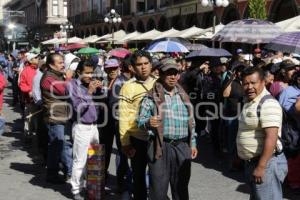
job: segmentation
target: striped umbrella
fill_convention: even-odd
[[[164,52],[164,53],[179,52],[186,53],[190,51],[182,44],[178,42],[168,40],[166,41],[161,41],[153,44],[149,46],[149,47],[145,49],[150,52]]]
[[[212,40],[222,42],[228,42],[247,43],[251,44],[268,43],[270,42],[276,37],[283,33],[283,32],[280,27],[277,26],[271,22],[263,20],[253,19],[243,19],[245,20],[240,20],[234,21],[228,24],[213,37]]]
[[[300,54],[300,32],[292,32],[288,33],[285,33],[272,40],[272,42],[266,45],[265,48],[268,49],[272,50],[285,52],[290,53]]]

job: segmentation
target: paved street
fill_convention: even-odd
[[[39,158],[32,145],[25,144],[22,139],[22,124],[20,118],[19,110],[15,110],[9,105],[11,102],[11,90],[6,90],[5,96],[4,115],[7,121],[6,133],[0,139],[0,200],[51,200],[59,200],[70,199],[70,189],[68,185],[58,186],[54,186],[45,182],[45,170],[42,166]],[[221,160],[218,160],[213,157],[209,147],[209,142],[203,137],[199,147],[199,156],[192,166],[192,176],[190,184],[190,190],[191,200],[220,200],[224,199],[237,200],[241,200],[248,199],[247,188],[242,181],[242,173],[233,173],[227,172],[227,164]],[[111,191],[107,198],[108,200],[121,199],[121,197],[113,193],[117,189],[113,186],[115,182],[115,158],[113,155],[110,170],[111,175],[110,179]],[[294,200],[300,199],[300,196],[286,195],[286,198]]]

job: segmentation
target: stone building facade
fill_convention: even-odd
[[[37,37],[41,39],[47,39],[53,37],[53,33],[60,30],[60,25],[67,22],[68,8],[68,0],[12,0],[4,6],[7,10],[24,11],[25,13],[25,17],[20,19],[19,17],[18,19],[14,18],[10,19],[13,23],[23,24],[29,34],[30,38],[34,38]]]
[[[169,29],[173,27],[180,30],[190,27],[194,25],[203,28],[211,27],[213,23],[213,17],[215,13],[219,21],[225,24],[229,23],[231,21],[243,18],[247,18],[249,14],[247,0],[230,0],[229,6],[225,8],[216,8],[216,9],[201,7],[201,0],[69,0],[69,13],[68,18],[76,27],[74,34],[81,37],[85,37],[96,34],[98,35],[102,35],[110,32],[111,25],[105,24],[103,20],[106,13],[113,8],[122,16],[122,23],[115,26],[115,29],[122,29],[128,32],[132,32],[136,30],[143,32],[156,28],[161,31]],[[300,0],[267,0],[267,8],[269,20],[275,22],[290,18],[299,15]]]

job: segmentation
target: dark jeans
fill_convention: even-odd
[[[67,175],[71,175],[72,165],[72,147],[69,142],[65,142],[65,125],[59,124],[49,124],[47,125],[48,129],[48,147],[47,168],[47,175],[58,175],[59,169],[59,163],[61,162],[64,166],[64,170]]]
[[[133,188],[134,200],[147,200],[147,194],[146,181],[145,174],[146,176],[147,156],[147,147],[148,143],[145,141],[137,139],[138,138],[131,137],[131,143],[136,152],[133,158],[131,158],[131,162],[133,177]]]
[[[230,120],[226,120],[226,124],[227,132],[227,148],[230,155],[236,155],[237,153],[236,144],[236,140],[238,129],[238,119],[234,119]]]
[[[116,143],[118,150],[119,157],[120,159],[117,168],[117,178],[118,184],[123,184],[124,177],[127,173],[129,169],[128,160],[126,156],[122,153],[121,147],[120,136],[118,128],[118,122],[111,118],[106,126],[99,131],[100,133],[100,143],[105,145],[105,153],[106,151],[105,157],[106,173],[108,169],[110,162],[112,150],[114,136],[116,136]]]
[[[121,144],[119,131],[117,130],[116,133],[116,143],[118,150],[119,162],[117,166],[117,178],[118,184],[122,185],[124,181],[124,178],[129,171],[130,170],[128,162],[128,158],[127,157],[122,151],[122,146]],[[117,123],[116,121],[116,126],[114,126],[118,129],[119,127],[118,121]],[[130,180],[126,181],[130,183],[132,181]]]
[[[211,120],[211,128],[212,126],[211,132],[211,136],[213,147],[214,153],[217,155],[221,155],[221,149],[220,132],[220,126],[221,120],[219,119],[213,119],[215,120]]]
[[[13,79],[12,84],[13,100],[13,104],[15,104],[19,102],[19,93],[18,80],[18,76],[15,76]]]
[[[47,151],[48,151],[47,147],[48,141],[48,130],[44,120],[43,119],[43,112],[40,113],[36,115],[37,125],[37,133],[38,143],[39,153],[41,153],[44,159],[47,160]]]
[[[163,153],[162,157],[158,160],[149,163],[150,175],[150,191],[149,195],[151,200],[165,200],[169,198],[167,196],[169,183],[171,187],[172,199],[175,200],[189,200],[188,186],[191,174],[191,149],[187,143],[182,142],[176,145],[168,143],[163,143]]]
[[[100,144],[104,144],[105,146],[105,171],[107,174],[108,167],[109,169],[111,155],[112,151],[113,141],[115,133],[115,128],[112,120],[110,119],[109,119],[107,124],[104,127],[99,130],[100,140]]]

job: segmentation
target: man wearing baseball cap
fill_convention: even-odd
[[[28,53],[26,57],[28,62],[25,66],[23,70],[20,75],[20,78],[19,87],[23,97],[25,105],[25,117],[36,111],[32,97],[32,88],[34,76],[35,76],[37,71],[39,59],[38,58],[38,54],[30,53]],[[25,118],[24,127],[24,132],[25,136],[31,136],[33,131],[33,126],[32,122],[34,122],[34,118]]]
[[[112,149],[113,141],[116,130],[114,126],[113,115],[112,111],[113,109],[109,102],[113,95],[114,95],[112,92],[112,88],[114,84],[117,77],[118,77],[120,68],[119,69],[120,64],[118,60],[116,59],[108,59],[104,64],[104,70],[107,75],[106,79],[103,80],[103,91],[106,95],[106,99],[105,97],[104,102],[106,104],[109,109],[107,114],[108,114],[108,121],[105,125],[100,132],[100,142],[101,144],[105,144],[105,155],[106,161],[105,159],[106,173],[107,171],[109,166]],[[100,119],[104,118],[104,116],[100,116]],[[103,112],[101,113],[100,111],[100,114],[104,114]]]
[[[197,152],[195,136],[195,121],[193,115],[193,108],[191,103],[189,97],[178,83],[180,70],[178,65],[168,61],[160,67],[160,77],[155,83],[153,87],[143,99],[140,108],[139,116],[137,120],[138,127],[147,130],[150,136],[148,154],[150,175],[151,179],[150,186],[150,199],[161,200],[167,199],[168,187],[170,182],[173,199],[189,199],[188,187],[191,171],[191,160],[197,157]]]

